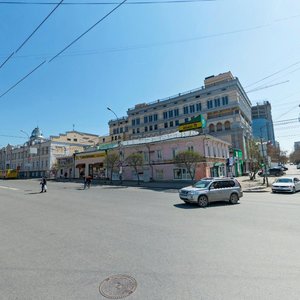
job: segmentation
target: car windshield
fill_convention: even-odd
[[[197,182],[193,185],[193,187],[200,188],[205,188],[212,182],[210,181],[205,180],[201,180]]]
[[[289,178],[280,178],[275,182],[282,183],[288,183],[293,182],[293,180]]]

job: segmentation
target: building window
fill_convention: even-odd
[[[153,116],[151,114],[148,118],[149,123],[152,122],[153,122]]]
[[[184,122],[188,122],[189,120],[189,118],[185,118],[184,121]]]
[[[137,118],[136,121],[136,125],[140,125],[140,118]]]
[[[177,169],[173,169],[174,180],[175,179],[177,179],[190,180],[191,178],[189,174],[185,168],[179,168]]]
[[[161,150],[157,150],[157,158],[158,160],[162,160],[162,151]]]
[[[148,162],[149,160],[149,156],[148,152],[143,152],[144,156],[143,154],[144,158],[144,161]]]
[[[178,150],[174,148],[172,150],[173,159],[176,157]]]
[[[214,103],[215,107],[219,107],[220,105],[220,98],[216,98],[215,100],[214,98]]]
[[[144,123],[148,123],[148,116],[144,116]]]
[[[156,123],[154,126],[154,130],[157,130],[158,129],[158,125]]]
[[[156,114],[153,115],[154,121],[157,121],[158,119],[158,115]]]
[[[215,132],[215,128],[214,124],[210,124],[209,127],[209,132]]]
[[[125,126],[125,132],[128,132],[128,126]]]
[[[166,123],[168,122],[164,123],[164,128],[168,128],[168,123]]]
[[[132,126],[135,126],[135,119],[133,119],[132,122]]]
[[[195,111],[195,106],[194,105],[190,105],[189,107],[190,113],[194,113]]]
[[[149,127],[149,131],[152,131],[153,130],[153,126],[151,124]]]
[[[217,131],[222,131],[222,123],[217,123]]]
[[[179,116],[179,109],[177,108],[178,109],[174,109],[174,115],[175,117]]]
[[[156,169],[156,179],[159,180],[163,180],[163,169]]]
[[[201,103],[197,103],[196,106],[196,111],[201,111]]]
[[[174,122],[172,121],[171,120],[169,126],[172,127],[174,126]]]
[[[175,120],[175,126],[179,126],[179,120]]]
[[[140,133],[140,128],[137,128],[136,131],[138,133]]]
[[[183,112],[184,114],[188,114],[188,107],[186,106],[184,107],[183,108]]]
[[[207,109],[209,109],[213,108],[213,100],[208,100],[207,103]]]
[[[167,112],[163,112],[163,119],[167,119],[168,117],[168,113]]]
[[[188,151],[194,151],[193,145],[189,146],[188,147]]]
[[[73,141],[76,142],[78,141],[77,138],[74,138]]]
[[[147,132],[148,131],[148,127],[146,126],[145,125],[144,131]]]
[[[135,134],[135,129],[134,130],[133,128],[132,133]]]
[[[231,128],[230,122],[228,121],[227,120],[224,124],[225,130],[230,130]]]
[[[173,118],[173,110],[171,110],[168,112],[169,118]]]
[[[228,96],[223,96],[222,99],[222,104],[224,105],[228,105],[229,101],[228,100]]]

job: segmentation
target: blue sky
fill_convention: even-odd
[[[205,77],[230,70],[240,80],[246,91],[261,85],[268,85],[289,80],[289,82],[247,94],[253,104],[265,100],[272,103],[273,121],[298,118],[300,111],[300,68],[300,41],[299,37],[300,21],[300,2],[292,0],[267,0],[263,1],[237,0],[219,0],[193,3],[130,5],[123,5],[111,15],[51,63],[48,62],[51,58],[116,5],[60,6],[46,22],[15,56],[0,70],[0,95],[43,61],[48,61],[43,66],[7,94],[0,98],[1,123],[0,128],[0,147],[9,144],[22,144],[26,140],[20,129],[30,133],[37,124],[46,136],[55,135],[71,130],[74,123],[76,130],[100,135],[108,132],[108,121],[115,116],[105,108],[110,106],[119,117],[126,115],[127,109],[141,102],[149,102],[202,86]],[[16,49],[54,7],[54,5],[0,5],[0,64]],[[283,150],[292,150],[294,141],[300,141],[299,122],[275,127],[275,135]],[[295,65],[247,89],[248,85],[295,63]]]

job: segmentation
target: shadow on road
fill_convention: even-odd
[[[208,205],[205,209],[210,208],[216,207],[233,206],[240,204],[239,201],[237,204],[233,205],[226,201],[220,201],[218,202],[213,202],[209,204]],[[201,208],[196,204],[180,203],[178,204],[174,204],[174,207],[184,209],[194,209]]]
[[[26,193],[26,195],[39,194],[42,192],[32,192],[30,193]]]

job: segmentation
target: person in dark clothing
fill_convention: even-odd
[[[45,177],[43,177],[40,183],[41,185],[41,192],[39,193],[47,192],[47,182]]]

